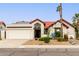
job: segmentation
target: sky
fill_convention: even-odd
[[[56,10],[58,5],[58,3],[15,3],[17,4],[13,3],[0,3],[0,21],[2,21],[6,23],[7,24],[16,23],[14,22],[21,21],[31,21],[38,18],[39,19],[43,21],[54,21],[59,20],[59,14]],[[79,3],[64,3],[62,4],[63,10],[63,18],[69,22],[72,22],[72,17],[73,17],[75,13],[79,13]]]

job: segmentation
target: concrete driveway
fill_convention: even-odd
[[[18,47],[24,43],[25,42],[29,40],[25,40],[21,39],[23,40],[0,40],[0,48],[14,48]]]

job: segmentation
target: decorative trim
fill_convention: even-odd
[[[33,28],[29,26],[27,27],[6,27],[9,28]]]
[[[52,26],[58,22],[62,23],[60,21],[61,20],[57,20],[57,21],[48,27],[48,28]],[[68,26],[63,23],[62,24],[67,28],[70,28]]]
[[[31,20],[30,24],[36,21],[39,21],[45,25],[45,23],[39,19],[36,19],[32,21]]]

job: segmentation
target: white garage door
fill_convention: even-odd
[[[6,33],[6,39],[33,39],[33,31],[31,30],[7,30]]]

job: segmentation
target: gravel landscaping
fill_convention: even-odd
[[[44,43],[44,41],[34,40],[30,40],[28,41],[23,43],[23,45],[69,45],[71,44],[67,41],[61,42],[56,41],[58,40],[50,40],[50,42],[48,43]]]

